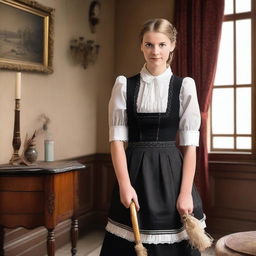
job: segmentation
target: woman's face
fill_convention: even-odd
[[[166,67],[166,63],[169,57],[171,51],[173,51],[175,47],[175,43],[171,43],[170,39],[164,34],[159,32],[146,32],[143,37],[143,40],[141,44],[141,50],[143,53],[148,67],[154,68],[159,67],[165,65]]]

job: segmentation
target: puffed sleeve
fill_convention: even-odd
[[[198,102],[196,89],[195,82],[192,78],[188,77],[183,79],[180,94],[180,110],[179,117],[180,115],[179,130],[179,140],[181,146],[199,146],[199,130],[201,122],[201,118],[199,106]]]
[[[126,108],[126,91],[127,81],[126,77],[122,76],[118,76],[113,87],[111,97],[109,103],[109,141],[113,141],[117,140],[122,141],[127,141],[128,139],[127,119]]]

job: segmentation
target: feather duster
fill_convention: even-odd
[[[189,238],[189,243],[190,243],[192,247],[196,248],[201,252],[212,245],[213,239],[208,233],[206,233],[199,220],[192,216],[188,214],[184,214],[182,218],[184,223],[185,228]]]

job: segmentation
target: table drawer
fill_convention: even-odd
[[[25,177],[14,177],[16,176],[10,177],[0,177],[0,191],[43,191],[44,189],[44,180],[45,180],[44,176],[29,177],[23,176]]]
[[[42,192],[0,192],[0,214],[34,214],[43,213],[44,209],[44,193]]]

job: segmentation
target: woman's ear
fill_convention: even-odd
[[[172,44],[171,42],[170,52],[173,52],[176,46],[176,43],[174,41]]]

